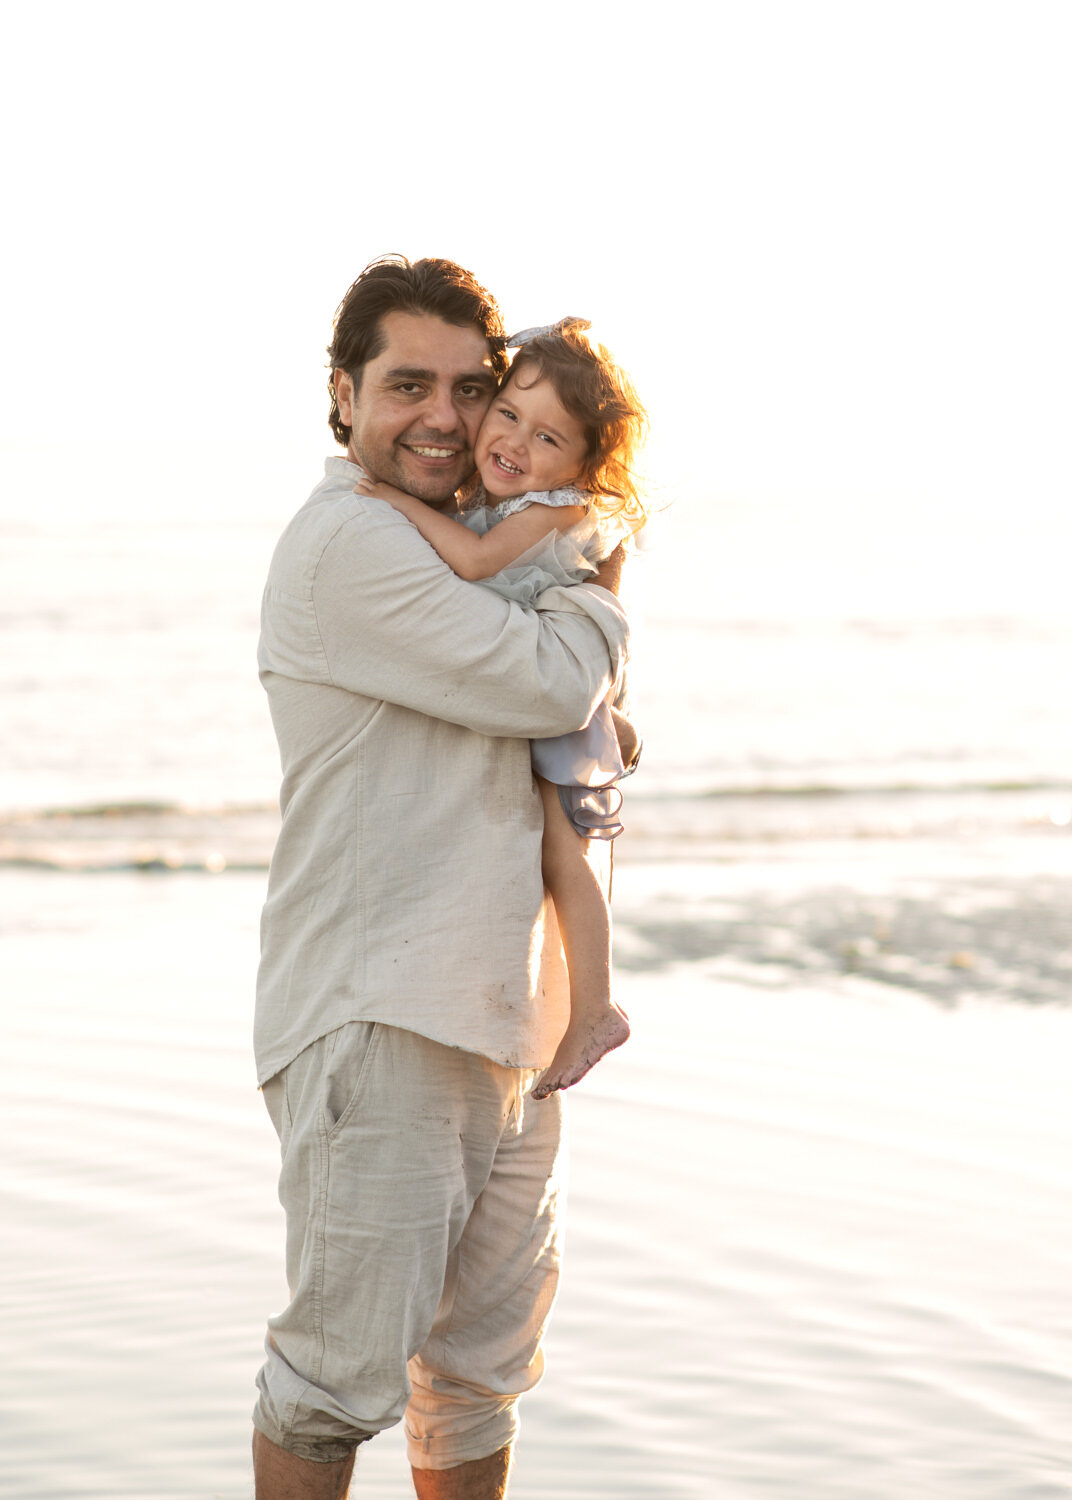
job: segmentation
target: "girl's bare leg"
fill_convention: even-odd
[[[537,777],[544,803],[543,877],[554,903],[569,972],[571,1011],[569,1024],[553,1059],[532,1092],[537,1100],[577,1082],[608,1052],[626,1042],[630,1033],[628,1020],[611,999],[611,926],[609,906],[600,867],[609,852],[601,841],[586,840],[577,834],[562,808],[557,789]]]

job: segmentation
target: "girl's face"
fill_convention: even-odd
[[[564,409],[550,380],[541,377],[531,384],[521,384],[511,377],[490,405],[479,430],[475,446],[476,463],[488,496],[499,501],[529,492],[553,490],[578,480],[588,454],[582,424]]]

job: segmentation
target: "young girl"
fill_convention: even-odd
[[[644,524],[647,512],[637,492],[632,465],[647,419],[630,383],[603,347],[586,338],[587,321],[569,317],[548,328],[529,330],[509,341],[519,351],[477,434],[475,457],[483,487],[458,518],[443,514],[391,486],[363,479],[356,489],[389,502],[412,522],[454,572],[526,604],[551,583],[574,583],[596,571],[595,565]],[[628,720],[605,703],[585,730],[556,739],[532,741],[533,763],[544,804],[543,876],[556,910],[570,981],[571,1017],[555,1056],[532,1092],[537,1100],[578,1081],[603,1055],[628,1039],[630,1025],[610,994],[610,914],[591,840],[613,839],[620,832],[618,780],[634,768],[640,749]]]

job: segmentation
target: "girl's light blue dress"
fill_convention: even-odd
[[[475,533],[483,535],[500,521],[537,503],[554,507],[583,506],[588,513],[586,519],[566,533],[555,531],[520,556],[510,567],[481,582],[507,599],[531,608],[538,595],[551,586],[578,583],[594,574],[598,562],[612,551],[625,534],[621,527],[600,525],[592,509],[592,496],[571,486],[550,491],[528,493],[491,506],[481,489],[459,517]],[[609,703],[602,703],[585,728],[563,736],[531,741],[533,769],[558,788],[560,801],[575,830],[583,837],[614,840],[624,829],[619,816],[623,797],[616,783],[635,769],[638,756],[625,766]]]

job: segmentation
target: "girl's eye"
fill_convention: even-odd
[[[499,409],[501,415],[514,423],[517,419],[515,413],[510,409],[502,405]]]
[[[537,434],[541,439],[543,441],[553,447],[557,447],[558,446],[554,438],[550,434],[544,433]]]

